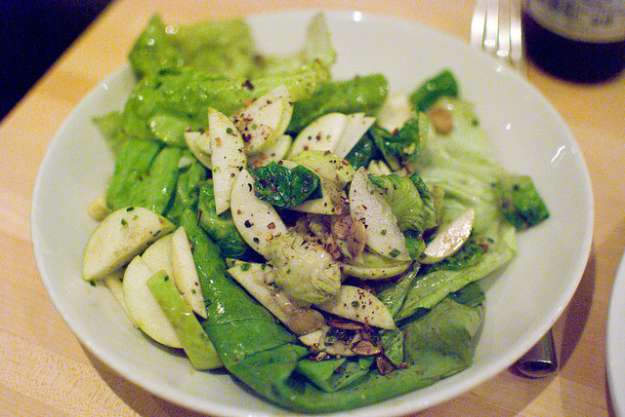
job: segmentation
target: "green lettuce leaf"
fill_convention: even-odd
[[[405,320],[422,309],[427,309],[431,308],[451,293],[461,289],[470,283],[484,278],[510,261],[516,253],[516,241],[514,228],[505,222],[494,225],[488,236],[493,242],[488,250],[476,263],[459,270],[447,269],[435,269],[418,277],[409,291],[402,307],[395,320]]]
[[[257,197],[277,207],[284,208],[294,207],[313,197],[320,187],[320,182],[319,178],[315,173],[301,165],[291,169],[274,161],[267,165],[256,169],[252,172],[255,178],[255,191]]]
[[[234,225],[229,211],[217,216],[215,201],[213,182],[209,180],[200,185],[199,191],[199,202],[198,207],[199,223],[209,236],[219,247],[223,257],[240,259],[249,249]]]
[[[128,141],[121,150],[116,162],[115,170],[107,191],[107,205],[113,210],[129,206],[137,206],[146,208],[160,214],[164,213],[169,206],[172,197],[174,193],[179,172],[178,165],[181,155],[181,149],[165,147],[162,151],[158,143],[143,141]]]
[[[427,314],[420,318],[411,322],[403,327],[405,334],[405,359],[409,364],[418,368],[426,368],[433,367],[438,369],[447,376],[469,366],[472,361],[474,344],[473,339],[481,323],[482,315],[480,308],[472,308],[448,299],[444,299]]]
[[[370,136],[365,134],[358,142],[345,158],[352,166],[355,170],[361,167],[367,167],[372,160],[380,158],[379,152]]]
[[[103,135],[114,154],[118,155],[121,149],[127,140],[128,138],[123,131],[123,121],[121,113],[117,111],[114,111],[95,118],[93,120],[102,135]]]
[[[346,114],[364,112],[370,115],[374,115],[384,102],[388,92],[388,83],[385,77],[379,73],[366,76],[358,77],[345,81],[336,81],[325,83],[309,98],[295,103],[291,120],[287,130],[295,134],[316,119],[328,113],[337,112]]]
[[[534,226],[547,219],[550,214],[544,202],[537,191],[533,182],[529,176],[511,175],[505,175],[498,181],[496,186],[501,212],[508,222],[515,226],[515,228],[522,230]]]
[[[414,107],[419,111],[426,112],[440,97],[458,97],[459,91],[458,84],[450,70],[443,70],[440,73],[424,82],[421,86],[410,95],[410,101]]]
[[[325,67],[318,63],[308,66],[300,67],[296,71],[273,74],[248,81],[243,78],[228,78],[190,68],[162,71],[155,75],[143,78],[133,89],[122,114],[124,134],[135,139],[152,139],[157,137],[149,124],[158,117],[164,117],[171,122],[167,126],[167,142],[184,143],[184,129],[190,128],[195,130],[208,127],[207,108],[212,107],[226,114],[231,114],[243,107],[247,101],[263,95],[281,84],[286,85],[293,101],[300,100],[310,96],[317,88],[319,84],[327,80],[330,76]]]
[[[203,165],[192,156],[190,152],[185,151],[182,158],[187,158],[192,161],[189,165],[181,168],[176,186],[176,189],[172,204],[167,213],[167,217],[176,224],[179,224],[181,216],[185,209],[189,208],[194,209],[198,201],[198,186],[206,177],[206,170]]]

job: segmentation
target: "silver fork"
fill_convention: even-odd
[[[522,76],[526,76],[526,71],[521,20],[521,0],[477,0],[471,24],[471,45],[492,54],[518,71]],[[552,331],[551,330],[516,363],[516,370],[527,377],[536,378],[544,377],[556,371],[558,367],[556,352],[554,346]]]

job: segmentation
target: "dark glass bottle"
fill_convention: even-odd
[[[606,80],[619,74],[625,67],[625,0],[524,0],[523,5],[523,24],[527,55],[536,65],[555,75],[568,80],[582,82],[596,82]]]

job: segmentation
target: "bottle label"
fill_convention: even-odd
[[[615,42],[625,40],[625,0],[525,0],[524,7],[525,12],[532,16],[538,23],[547,29],[569,39],[586,42],[599,43]]]

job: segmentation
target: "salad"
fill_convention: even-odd
[[[445,69],[406,94],[392,93],[383,74],[362,75],[346,80],[332,80],[331,67],[337,58],[323,14],[310,21],[302,50],[287,56],[259,55],[247,24],[241,20],[203,22],[187,26],[165,25],[158,16],[152,18],[128,55],[137,81],[123,109],[94,119],[116,157],[114,172],[105,193],[88,207],[89,214],[99,222],[85,248],[82,277],[93,284],[101,282],[110,289],[132,323],[148,337],[165,346],[183,350],[194,369],[204,371],[222,368],[271,403],[300,412],[321,413],[360,407],[424,387],[469,367],[484,314],[485,295],[477,282],[508,263],[516,255],[516,231],[536,225],[550,216],[530,177],[510,173],[498,164],[470,103],[462,99],[456,77]]]

